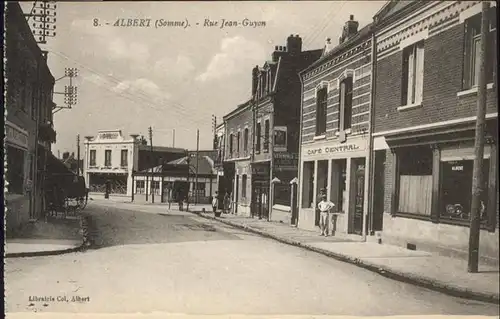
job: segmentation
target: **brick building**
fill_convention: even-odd
[[[245,215],[250,215],[250,190],[249,177],[251,174],[250,168],[251,158],[251,137],[253,133],[252,125],[253,117],[251,101],[250,100],[238,106],[235,110],[234,110],[224,116],[223,118],[225,129],[226,141],[224,150],[223,179],[219,189],[219,202],[222,202],[223,197],[226,193],[230,194],[234,204],[232,208],[235,213],[239,213]]]
[[[320,192],[325,192],[328,199],[334,203],[339,214],[332,225],[334,231],[361,235],[367,212],[368,194],[367,169],[370,144],[369,133],[370,112],[372,101],[372,51],[371,24],[358,30],[359,24],[352,15],[345,24],[338,45],[334,46],[328,38],[322,57],[300,73],[303,82],[300,162],[298,227],[306,229],[315,229],[319,224],[319,213],[316,209]]]
[[[5,126],[6,132],[5,147],[7,163],[6,186],[5,196],[7,204],[7,229],[12,230],[31,219],[38,219],[45,209],[44,182],[48,160],[55,159],[50,151],[51,143],[55,142],[56,136],[53,126],[52,109],[54,104],[52,100],[53,89],[55,80],[47,65],[47,52],[41,50],[36,41],[24,16],[21,8],[17,2],[9,2],[6,6],[6,31],[5,36],[6,52],[5,69],[7,81],[6,86],[6,108],[7,112]]]
[[[373,174],[370,178],[373,183],[373,211],[369,223],[371,231],[381,231],[383,241],[403,245],[415,245],[419,248],[456,253],[461,256],[467,252],[471,198],[478,72],[476,51],[479,47],[481,5],[480,1],[410,2],[390,1],[373,17],[376,24],[376,71],[375,79],[376,95],[374,107],[373,140],[375,160]],[[485,170],[485,191],[482,198],[483,206],[480,247],[481,255],[498,259],[498,175],[497,134],[498,126],[496,68],[496,7],[492,4],[486,57],[488,61],[487,74],[487,114],[486,145],[484,154]]]
[[[322,50],[302,51],[302,38],[297,35],[292,35],[287,38],[286,46],[276,46],[270,60],[252,69],[252,98],[241,105],[224,117],[226,136],[225,161],[235,164],[227,169],[234,171],[232,197],[236,213],[290,222],[290,181],[298,175],[298,137],[300,117],[300,90],[301,84],[297,73],[311,64],[321,56]],[[271,190],[271,181],[274,179],[278,181]],[[273,200],[269,200],[273,191]]]

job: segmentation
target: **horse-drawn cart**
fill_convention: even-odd
[[[46,198],[50,215],[57,216],[58,213],[62,213],[64,217],[68,215],[76,215],[77,212],[82,210],[86,207],[88,199],[88,190],[85,184],[85,180],[83,176],[78,176],[72,173],[61,173],[57,174],[52,174],[47,176],[46,183],[47,190],[46,191]]]

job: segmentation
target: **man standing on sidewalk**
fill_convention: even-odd
[[[215,192],[215,194],[212,199],[212,203],[213,213],[216,213],[218,205],[218,192]]]
[[[328,232],[329,218],[330,210],[335,206],[332,202],[327,200],[327,198],[326,194],[322,194],[321,199],[321,200],[318,204],[318,208],[320,212],[320,224],[321,236],[328,236]]]

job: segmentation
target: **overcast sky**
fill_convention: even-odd
[[[322,49],[326,38],[331,37],[336,44],[344,23],[352,13],[362,27],[371,21],[373,15],[385,2],[376,1],[290,2],[272,2],[102,2],[57,2],[57,34],[43,47],[49,51],[49,66],[55,78],[62,77],[65,67],[78,67],[79,74],[75,82],[78,87],[78,103],[72,110],[63,110],[55,114],[54,122],[58,139],[52,152],[76,151],[76,135],[95,135],[98,130],[121,129],[124,134],[147,134],[147,127],[153,127],[153,145],[172,146],[172,129],[176,131],[175,146],[196,149],[196,129],[200,128],[200,149],[211,148],[212,138],[211,117],[214,113],[220,123],[223,115],[250,97],[252,67],[269,59],[275,45],[286,45],[286,38],[291,34],[299,34],[303,39],[304,49]],[[205,19],[219,22],[223,19],[241,21],[246,18],[251,21],[266,21],[266,27],[203,27]],[[111,26],[120,18],[151,18],[151,26],[140,28]],[[188,28],[163,27],[155,28],[153,24],[159,19],[190,22]],[[67,80],[57,81],[55,91],[64,91]],[[21,3],[25,12],[31,10],[31,2]],[[56,103],[63,104],[62,96],[56,96]],[[99,19],[100,27],[93,27],[94,19]]]

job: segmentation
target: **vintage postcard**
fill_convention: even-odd
[[[173,1],[11,1],[4,3],[4,207],[4,259],[5,313],[12,317],[92,316],[182,318],[188,316],[210,318],[329,318],[333,316],[499,316],[499,207],[498,182],[497,9],[495,1],[223,1],[217,2]]]

